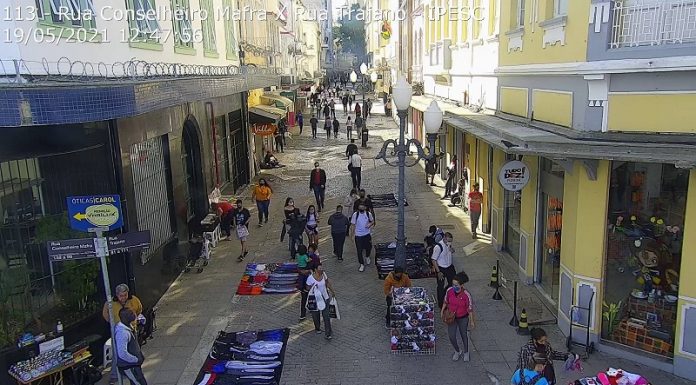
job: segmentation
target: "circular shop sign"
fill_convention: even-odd
[[[512,191],[519,191],[523,189],[529,181],[530,177],[530,171],[527,165],[521,161],[513,160],[504,164],[499,173],[499,182],[505,190]]]

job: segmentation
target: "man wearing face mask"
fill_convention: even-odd
[[[365,264],[370,265],[370,256],[372,247],[371,230],[374,225],[374,218],[370,212],[366,210],[365,203],[358,205],[358,211],[351,216],[351,224],[350,235],[354,237],[359,263],[359,271],[364,272]],[[365,256],[362,255],[364,251]]]
[[[324,207],[325,193],[326,175],[325,170],[320,168],[319,162],[314,162],[314,168],[310,174],[309,188],[314,192],[315,197],[318,211],[321,212]]]
[[[411,287],[412,285],[411,281],[408,275],[404,272],[404,268],[400,266],[396,266],[393,272],[390,272],[385,279],[384,284],[384,293],[386,297],[387,309],[385,318],[386,322],[385,327],[390,329],[390,308],[392,305],[393,298],[392,297],[392,288]]]
[[[247,243],[247,239],[249,235],[248,225],[251,217],[249,210],[243,207],[242,200],[236,200],[236,208],[233,213],[234,223],[236,230],[237,237],[240,241],[241,245],[241,253],[237,260],[241,261],[247,256],[248,252]]]
[[[137,319],[135,314],[131,309],[123,307],[119,312],[119,316],[120,322],[115,326],[114,345],[116,353],[116,365],[121,375],[129,379],[131,385],[147,385],[147,382],[142,371],[142,366],[144,359],[134,331],[130,325]]]
[[[115,287],[115,296],[113,299],[112,306],[113,324],[117,325],[120,320],[119,316],[120,310],[124,308],[132,310],[141,323],[145,324],[145,317],[142,315],[143,311],[143,306],[139,298],[134,295],[130,295],[129,288],[127,284],[120,284]],[[115,384],[117,381],[116,365],[112,365],[112,369],[110,375],[110,384]],[[103,318],[109,323],[109,316],[108,303],[105,303],[103,307]],[[135,331],[137,331],[138,323],[133,321],[129,326]]]
[[[354,202],[353,206],[353,210],[354,212],[358,211],[358,207],[362,204],[365,205],[366,209],[373,215],[373,218],[375,216],[373,203],[372,202],[370,198],[366,196],[366,192],[363,188],[359,190],[359,195],[358,199]]]
[[[453,238],[451,233],[447,231],[441,241],[434,245],[432,255],[432,263],[434,272],[437,274],[437,298],[438,306],[442,308],[443,303],[447,288],[451,287],[456,271],[453,265],[453,256],[454,250],[452,246],[451,246]]]

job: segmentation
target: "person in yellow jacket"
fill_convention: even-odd
[[[113,324],[116,325],[120,322],[119,313],[122,308],[128,308],[134,312],[136,319],[130,326],[137,335],[138,322],[144,323],[145,319],[142,315],[143,311],[143,307],[141,301],[134,295],[130,295],[128,285],[124,284],[118,284],[115,289],[115,296],[112,302],[112,306]],[[116,370],[117,366],[114,361],[112,364],[112,369],[110,375],[109,383],[114,385],[117,381],[117,375]],[[108,305],[106,302],[103,307],[103,317],[107,323],[109,321],[109,316]]]
[[[385,316],[386,322],[385,327],[390,329],[390,309],[393,300],[392,295],[392,288],[411,287],[412,285],[411,281],[407,274],[404,272],[404,268],[400,266],[396,266],[393,272],[390,272],[387,276],[384,281],[384,293],[386,297],[387,307],[386,318]]]
[[[258,209],[259,227],[262,227],[264,223],[268,222],[269,209],[271,196],[272,196],[272,189],[264,178],[260,178],[257,186],[254,187],[252,198],[256,203]]]

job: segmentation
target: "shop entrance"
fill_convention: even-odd
[[[521,206],[521,191],[511,191],[505,190],[504,195],[504,214],[505,226],[503,227],[504,231],[504,250],[510,254],[518,264],[520,263],[519,259],[520,255],[520,239],[521,235],[520,228]],[[506,161],[514,160],[517,159],[516,155],[510,154],[506,154]]]
[[[207,202],[207,195],[202,171],[203,167],[201,156],[199,131],[197,122],[192,118],[188,118],[184,124],[182,137],[181,156],[184,173],[186,179],[185,188],[185,201],[187,209],[187,221],[196,218],[202,218],[208,213]]]
[[[560,265],[561,237],[562,227],[564,169],[546,158],[540,158],[540,175],[539,186],[540,192],[538,205],[539,209],[539,216],[537,220],[538,241],[536,255],[536,275],[535,280],[545,294],[554,301],[558,301],[559,293]]]
[[[228,113],[230,136],[231,160],[232,167],[231,172],[231,179],[234,190],[236,190],[250,182],[249,172],[249,160],[248,131],[244,129],[245,126],[242,119],[242,114],[240,110]]]

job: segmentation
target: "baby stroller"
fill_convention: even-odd
[[[197,273],[201,273],[203,271],[204,267],[208,265],[212,253],[211,248],[212,240],[209,235],[205,237],[202,235],[194,235],[189,241],[189,251],[187,259],[187,263],[184,271],[188,273],[195,268]]]

